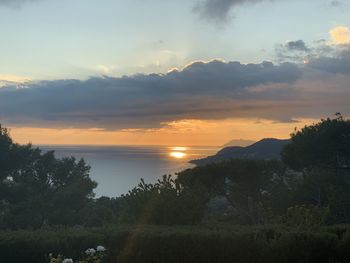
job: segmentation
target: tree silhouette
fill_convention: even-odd
[[[350,120],[345,118],[339,113],[337,113],[335,118],[322,119],[319,123],[304,127],[304,128],[291,134],[291,143],[285,147],[282,153],[283,161],[292,168],[298,170],[314,167],[322,167],[334,169],[347,166],[350,162]]]
[[[84,217],[82,212],[93,196],[93,189],[98,185],[89,178],[89,171],[90,167],[85,164],[84,160],[77,161],[74,157],[60,159],[56,158],[53,151],[45,152],[45,153],[29,144],[27,145],[20,145],[13,142],[7,129],[0,126],[0,204],[2,213],[0,215],[0,223],[2,227],[20,228],[33,227],[40,227],[46,224],[56,224],[71,225],[83,223]]]

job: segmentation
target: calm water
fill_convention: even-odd
[[[74,156],[77,158],[84,158],[87,163],[91,166],[91,177],[98,182],[98,186],[95,192],[97,197],[103,195],[112,197],[119,196],[126,193],[132,188],[138,184],[142,178],[148,183],[156,182],[163,174],[173,174],[182,170],[193,166],[187,161],[214,154],[219,149],[216,147],[185,147],[147,146],[39,146],[44,150],[55,150],[57,157]]]

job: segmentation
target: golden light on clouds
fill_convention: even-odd
[[[317,123],[318,119],[298,119],[297,122],[277,122],[269,120],[259,119],[236,119],[218,120],[183,120],[164,123],[162,127],[150,129],[132,129],[115,131],[92,128],[93,129],[56,129],[52,128],[12,127],[10,131],[16,142],[23,143],[44,144],[107,145],[182,145],[177,147],[170,147],[168,151],[186,153],[186,146],[197,146],[201,145],[214,146],[220,146],[233,139],[244,139],[257,141],[263,138],[289,138],[295,127],[301,128],[307,124]]]
[[[330,34],[331,38],[333,44],[338,44],[342,45],[346,44],[350,44],[350,30],[348,27],[344,26],[338,26],[330,30]]]
[[[3,82],[5,86],[6,84],[6,82],[12,82],[22,84],[31,81],[31,79],[29,78],[24,77],[20,76],[5,74],[0,74],[0,86],[1,88]]]

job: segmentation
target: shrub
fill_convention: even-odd
[[[300,206],[295,206],[288,208],[286,215],[282,219],[282,223],[287,224],[285,225],[292,226],[302,228],[307,228],[318,227],[324,224],[326,220],[329,213],[329,207],[321,207],[310,205],[311,206],[302,205],[298,205]]]
[[[350,242],[349,234],[350,226],[326,227],[319,228],[313,232],[300,229],[275,226],[256,227],[224,225],[211,225],[191,227],[183,226],[174,226],[170,227],[162,226],[132,225],[128,226],[114,226],[93,229],[71,228],[44,229],[36,231],[12,231],[0,232],[0,262],[5,263],[21,262],[32,263],[49,263],[48,253],[65,255],[66,258],[81,259],[82,253],[88,247],[95,247],[100,244],[105,244],[108,249],[108,255],[106,262],[214,262],[238,262],[242,263],[287,262],[349,262],[350,254],[348,249]]]

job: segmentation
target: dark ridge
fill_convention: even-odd
[[[281,159],[281,152],[284,146],[288,144],[291,141],[288,139],[283,140],[271,138],[266,138],[246,147],[234,146],[226,147],[221,150],[215,155],[206,157],[206,158],[194,160],[190,161],[190,162],[199,166],[222,161],[230,159],[267,159],[265,160],[272,159]]]

